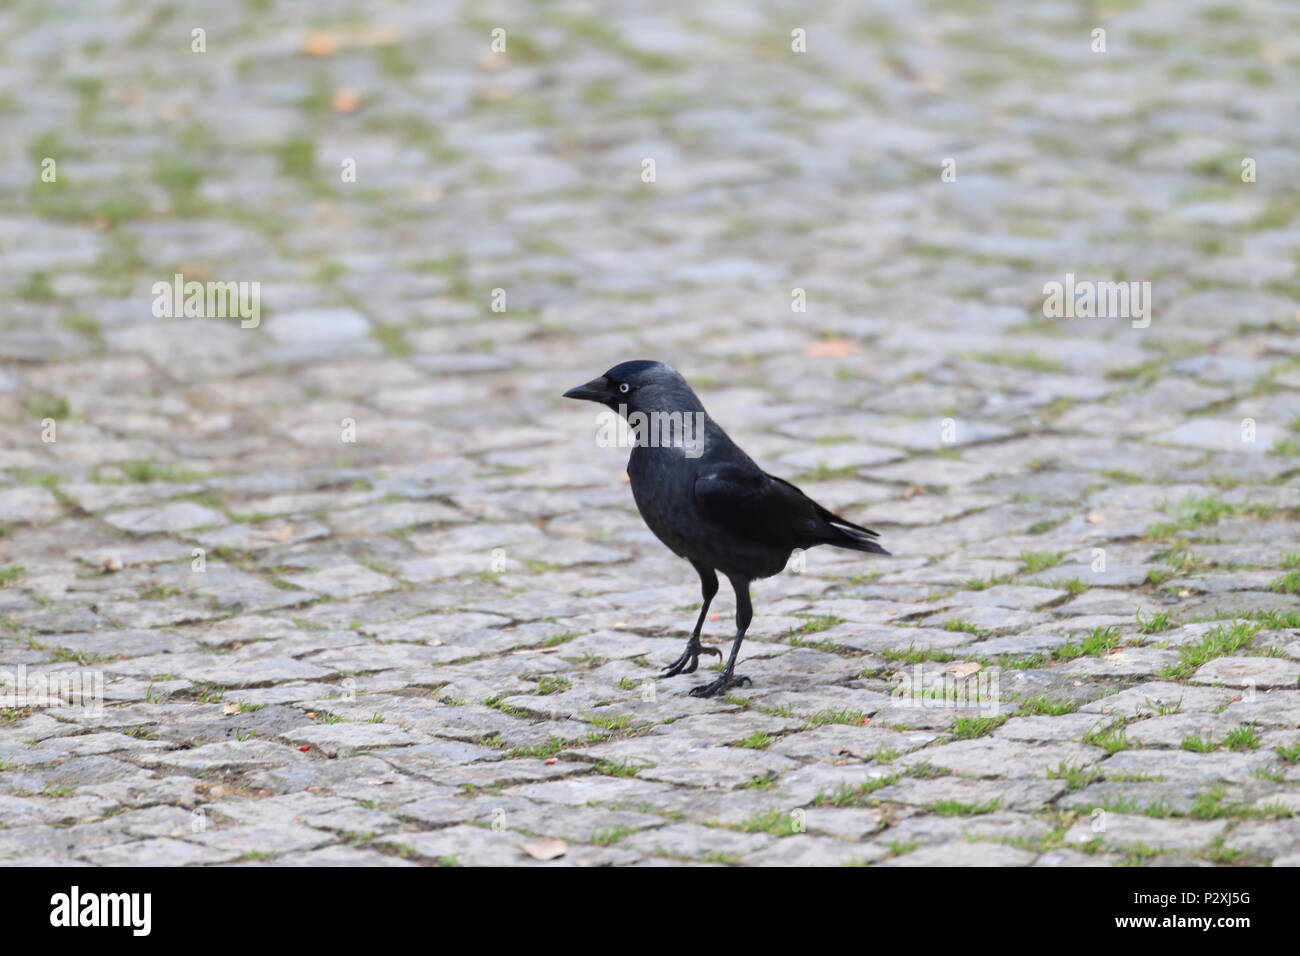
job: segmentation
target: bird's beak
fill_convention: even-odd
[[[605,376],[601,376],[585,384],[570,389],[562,395],[566,398],[604,403],[610,399],[609,384]]]

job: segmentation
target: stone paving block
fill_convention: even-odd
[[[1163,713],[1198,711],[1216,712],[1234,699],[1235,692],[1186,685],[1163,681],[1143,683],[1099,698],[1081,707],[1083,713],[1128,717],[1157,715]]]
[[[202,846],[186,841],[163,837],[121,843],[113,846],[86,851],[78,855],[84,860],[99,866],[184,866],[212,864],[228,858],[227,854],[220,850]]]
[[[931,807],[941,804],[951,804],[984,810],[1000,809],[1031,811],[1049,804],[1066,789],[1062,782],[1050,779],[1038,780],[985,780],[966,777],[948,776],[930,779],[901,778],[897,782],[873,792],[874,797],[882,801],[925,807]]]
[[[490,866],[519,865],[533,862],[521,847],[528,837],[509,831],[499,831],[478,827],[458,825],[430,832],[404,833],[390,839],[392,844],[419,857],[453,865],[470,866]]]
[[[1177,663],[1178,655],[1175,651],[1144,647],[1124,647],[1097,657],[1081,657],[1061,665],[1063,673],[1090,676],[1150,677]]]
[[[1195,712],[1146,718],[1125,727],[1125,735],[1135,744],[1142,747],[1162,747],[1179,748],[1189,739],[1211,743],[1220,742],[1225,734],[1246,724],[1234,719],[1225,719],[1223,715],[1203,712]]]
[[[1245,783],[1258,771],[1274,768],[1277,763],[1276,755],[1267,751],[1243,753],[1146,750],[1122,750],[1107,758],[1103,768],[1105,773],[1112,778],[1117,775],[1153,777],[1175,782],[1212,783],[1218,781]]]
[[[53,520],[61,514],[61,509],[57,498],[49,489],[41,487],[16,487],[0,489],[0,521],[7,524],[30,523],[41,523]]]
[[[749,866],[790,867],[868,865],[883,859],[888,852],[872,844],[856,843],[808,835],[794,835],[779,840],[763,849],[746,854],[740,861]]]
[[[990,606],[1023,610],[1032,610],[1055,603],[1066,597],[1068,592],[1061,590],[1034,586],[1012,585],[999,585],[980,591],[960,591],[945,599],[955,607],[975,607]]]
[[[923,847],[908,853],[882,861],[877,865],[893,867],[965,867],[1026,866],[1034,863],[1035,853],[1009,846],[996,844],[953,842],[935,846]]]
[[[887,823],[884,812],[878,809],[832,808],[820,809],[814,808],[804,812],[804,823],[808,833],[835,837],[841,840],[860,841],[883,828]]]
[[[154,508],[130,509],[106,515],[104,520],[115,527],[134,534],[141,535],[162,532],[177,532],[200,528],[228,524],[226,517],[217,511],[192,502],[174,502]]]
[[[1193,781],[1166,781],[1154,775],[1135,775],[1140,779],[1126,779],[1123,774],[1117,774],[1117,780],[1094,783],[1078,791],[1064,794],[1058,800],[1059,805],[1089,812],[1098,808],[1129,812],[1133,810],[1187,814],[1196,806],[1198,799],[1204,799],[1204,795],[1212,792],[1212,788]],[[1225,788],[1223,796],[1226,801],[1237,802],[1244,797],[1244,789],[1239,786]]]
[[[1023,741],[1082,741],[1083,737],[1096,730],[1103,730],[1112,723],[1110,718],[1098,715],[1075,713],[1049,717],[1045,716],[1013,717],[992,732],[993,738]]]
[[[327,595],[333,598],[347,598],[384,591],[395,586],[395,582],[388,576],[359,565],[341,565],[305,574],[287,575],[282,579],[304,590]]]
[[[405,860],[398,856],[375,851],[358,849],[345,845],[334,845],[304,852],[287,853],[265,860],[251,860],[233,865],[263,865],[293,867],[404,867],[419,866],[416,862]]]
[[[1075,768],[1088,767],[1105,757],[1105,752],[1099,748],[1079,743],[1032,744],[1018,741],[990,738],[981,738],[970,740],[961,740],[932,747],[900,757],[895,763],[901,768],[929,765],[960,774],[983,777],[1029,777],[1042,779],[1048,770],[1064,766]]]
[[[187,750],[176,750],[137,756],[136,760],[143,766],[172,767],[183,771],[198,772],[221,769],[247,769],[284,765],[303,758],[293,750],[269,741],[250,740],[242,742],[231,741],[211,744]]]
[[[957,839],[1007,840],[1012,839],[1036,839],[1049,831],[1050,827],[1042,820],[1028,814],[999,811],[965,817],[953,816],[914,815],[908,817],[875,838],[876,843],[891,847],[918,842],[925,844],[945,843]]]
[[[641,803],[651,803],[669,792],[669,788],[664,784],[646,779],[587,775],[568,779],[528,784],[514,788],[510,793],[532,800],[577,805],[585,805],[593,803],[609,803],[627,806],[634,806]]]
[[[745,833],[691,824],[674,824],[660,828],[637,833],[622,841],[622,846],[656,856],[695,860],[709,860],[723,862],[739,862],[740,858],[768,847],[778,838],[758,833]]]
[[[1234,694],[1222,713],[1230,718],[1267,727],[1300,727],[1300,691],[1270,690],[1265,692],[1247,695]]]
[[[226,828],[209,828],[197,833],[190,834],[186,839],[220,854],[222,859],[254,859],[262,856],[312,848],[328,843],[333,839],[332,835],[321,830],[293,823],[278,821],[273,825],[255,825]]]
[[[322,725],[310,725],[285,732],[282,737],[292,743],[308,745],[330,756],[353,753],[386,747],[399,747],[426,742],[426,738],[397,726],[383,723],[338,723]]]
[[[1291,688],[1300,683],[1300,662],[1276,658],[1222,657],[1201,665],[1191,679],[1198,684],[1226,685],[1235,687],[1276,688]]]
[[[1254,859],[1272,859],[1277,866],[1277,858],[1284,858],[1293,856],[1300,852],[1300,819],[1294,818],[1272,821],[1244,821],[1235,825],[1224,842],[1225,848],[1240,852]]]
[[[950,610],[922,619],[924,626],[942,626],[947,623],[954,622],[972,626],[982,634],[993,635],[1017,634],[1027,629],[1051,620],[1050,615],[989,605],[980,605],[969,607],[959,605]]]
[[[178,806],[169,806],[159,805],[130,811],[115,815],[112,820],[113,825],[132,837],[165,838],[183,839],[195,832],[196,820],[201,820],[191,810]]]
[[[798,759],[812,759],[835,762],[850,757],[862,760],[870,760],[879,756],[909,752],[925,746],[937,739],[937,734],[914,731],[893,731],[880,727],[831,724],[792,734],[784,737],[769,748],[771,752]]]
[[[1106,813],[1093,819],[1081,821],[1066,831],[1065,840],[1073,844],[1085,844],[1097,840],[1105,847],[1122,850],[1143,847],[1161,850],[1182,849],[1196,850],[1210,844],[1224,833],[1228,826],[1226,820],[1208,820],[1164,819],[1115,813]]]

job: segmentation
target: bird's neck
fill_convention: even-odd
[[[711,422],[702,407],[697,410],[678,411],[630,411],[625,416],[635,444],[639,448],[677,449],[688,458],[699,458],[705,453],[708,444]]]

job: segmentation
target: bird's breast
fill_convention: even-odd
[[[697,468],[676,448],[635,447],[630,455],[628,472],[635,502],[645,523],[660,540],[678,555],[690,556],[694,550],[691,539],[699,530],[699,519],[694,510],[694,485]]]

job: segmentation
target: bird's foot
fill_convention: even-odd
[[[680,657],[665,669],[662,677],[667,678],[682,673],[693,673],[697,668],[700,654],[716,655],[721,659],[722,653],[718,647],[703,645],[694,637],[688,644]]]
[[[689,691],[690,696],[705,698],[712,697],[733,687],[752,684],[751,680],[746,676],[724,671],[720,677],[708,684],[696,687]]]

